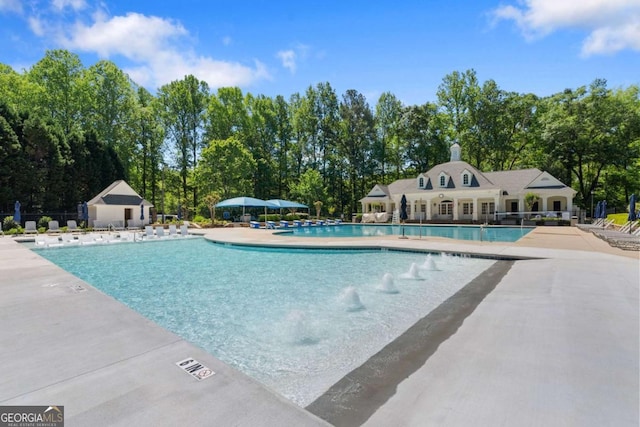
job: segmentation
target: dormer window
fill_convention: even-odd
[[[446,178],[447,178],[445,174],[441,174],[439,178],[439,183],[440,187],[445,187],[446,185]]]
[[[424,178],[422,177],[420,177],[418,183],[418,187],[420,188],[424,188]]]
[[[462,185],[468,187],[472,185],[473,176],[471,172],[465,169],[462,173],[461,176]]]

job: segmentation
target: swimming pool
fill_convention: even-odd
[[[390,235],[398,235],[430,237],[442,237],[463,240],[470,240],[496,242],[514,242],[530,232],[534,228],[528,227],[497,227],[441,225],[403,225],[342,224],[335,226],[297,227],[281,234],[300,237],[370,237]]]
[[[227,247],[196,238],[142,243],[129,243],[37,250],[39,254],[127,305],[158,324],[197,345],[300,405],[307,405],[345,375],[360,365],[491,265],[494,260],[435,255],[430,258],[437,270],[415,269],[426,262],[426,255],[418,253],[366,250],[291,250]],[[387,272],[393,276],[391,286],[382,279]],[[418,277],[409,274],[412,264],[415,271]]]

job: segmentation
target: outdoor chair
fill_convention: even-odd
[[[250,221],[249,226],[250,224],[250,228],[259,229],[260,227],[260,223],[256,221]]]
[[[144,237],[149,238],[155,238],[154,230],[152,226],[148,225],[149,226],[145,226],[145,233]]]
[[[36,221],[26,221],[25,223],[24,234],[29,234],[33,233],[34,234],[38,234],[37,226]]]
[[[72,233],[74,232],[78,232],[82,231],[78,228],[76,220],[68,220],[67,223],[67,231]]]
[[[189,235],[188,230],[188,226],[186,225],[181,225],[180,230],[180,235],[183,237],[188,237]]]
[[[156,236],[159,238],[163,238],[167,237],[164,232],[164,227],[162,226],[156,226],[155,230],[156,232]]]
[[[60,227],[59,226],[59,222],[55,220],[53,220],[48,222],[48,228],[47,233],[60,233],[61,231]]]

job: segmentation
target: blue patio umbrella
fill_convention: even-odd
[[[265,221],[267,208],[272,209],[279,209],[279,206],[271,202],[260,199],[249,197],[243,196],[224,200],[215,205],[215,207],[242,207],[243,211],[243,217],[245,216],[245,207],[264,207],[265,213]]]
[[[287,200],[277,199],[271,199],[266,201],[266,202],[271,203],[275,205],[279,208],[287,208],[291,209],[300,208],[309,208],[308,206],[297,202]]]
[[[310,210],[309,206],[305,205],[304,204],[292,201],[280,199],[271,199],[266,202],[271,203],[278,206],[282,212],[282,209],[296,209],[301,208]]]
[[[628,221],[635,221],[637,217],[635,212],[636,206],[636,197],[633,193],[630,197],[629,208]]]
[[[89,217],[88,212],[88,206],[86,201],[81,204],[81,218],[85,223],[85,227],[89,226],[88,225],[88,221]]]
[[[601,218],[605,219],[607,218],[607,214],[606,210],[607,204],[606,200],[603,200],[601,204],[601,210],[600,215],[601,213]]]
[[[595,210],[593,214],[593,218],[597,219],[601,218],[600,214],[601,208],[601,203],[599,200],[596,205]]]
[[[19,201],[16,201],[14,206],[14,210],[15,210],[13,218],[16,223],[20,224],[21,220],[21,216],[20,209],[21,206]]]
[[[140,208],[141,208],[140,219],[144,224],[144,205],[145,204],[141,203]]]

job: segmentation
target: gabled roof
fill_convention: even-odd
[[[435,166],[424,174],[437,184],[432,189],[436,191],[440,190],[438,178],[443,173],[447,175],[449,179],[445,188],[449,189],[459,189],[463,190],[468,188],[470,186],[464,186],[462,182],[462,174],[465,170],[472,175],[471,186],[487,189],[494,189],[499,187],[495,183],[484,174],[477,169],[466,162],[462,161],[454,161],[440,164]]]
[[[109,205],[132,206],[138,206],[142,204],[145,206],[154,206],[138,194],[123,180],[119,180],[114,182],[87,203],[87,205]]]
[[[484,173],[488,178],[509,195],[513,195],[521,192],[543,172],[536,168],[530,169],[504,171],[490,172]]]

